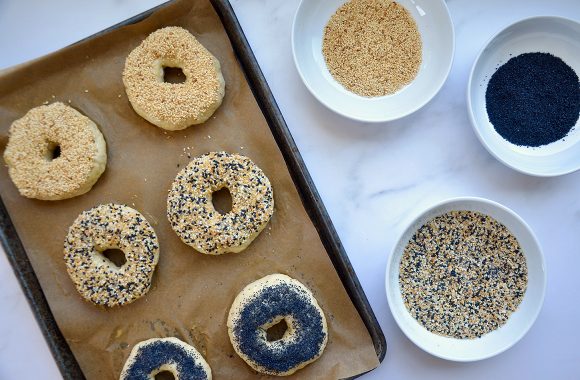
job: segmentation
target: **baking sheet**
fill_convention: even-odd
[[[88,379],[116,378],[132,346],[138,341],[156,336],[176,336],[196,346],[208,360],[216,378],[251,378],[255,375],[234,352],[228,339],[225,324],[229,307],[235,296],[247,283],[273,272],[285,273],[300,280],[312,289],[327,316],[329,324],[329,343],[323,356],[315,363],[298,372],[294,378],[342,379],[377,367],[378,361],[370,336],[338,277],[313,225],[305,212],[279,150],[249,88],[219,19],[208,1],[179,1],[161,9],[139,24],[128,26],[23,66],[0,77],[0,134],[4,146],[9,124],[31,108],[45,102],[64,101],[86,114],[99,125],[107,141],[109,161],[107,169],[92,191],[82,197],[56,202],[29,200],[19,196],[3,167],[0,179],[0,192],[29,256],[58,324]],[[172,231],[165,217],[166,192],[179,169],[189,161],[188,155],[197,155],[214,150],[224,150],[247,155],[263,169],[273,183],[276,211],[269,225],[245,252],[218,257],[206,257],[185,246]],[[226,83],[224,103],[207,123],[178,132],[164,132],[135,115],[127,100],[120,80],[125,56],[151,31],[166,25],[179,25],[189,30],[220,60]],[[142,212],[156,229],[161,245],[160,259],[151,290],[144,298],[131,305],[107,310],[95,307],[80,298],[66,273],[62,256],[62,244],[68,227],[80,212],[96,204],[107,202],[125,203]]]

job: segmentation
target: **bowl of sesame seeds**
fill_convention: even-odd
[[[407,337],[426,352],[447,360],[466,362],[486,359],[507,350],[523,337],[532,326],[542,307],[546,284],[546,272],[543,254],[533,231],[516,213],[504,206],[484,198],[464,197],[443,201],[421,212],[404,230],[394,247],[388,262],[386,276],[386,289],[389,307],[396,322]]]
[[[417,111],[431,100],[442,87],[450,71],[453,59],[455,39],[452,21],[445,1],[441,0],[302,0],[293,21],[292,40],[293,56],[298,72],[309,91],[323,104],[337,113],[352,119],[365,122],[384,122],[398,119]]]

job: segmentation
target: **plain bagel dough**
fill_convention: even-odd
[[[192,125],[205,122],[221,104],[225,91],[225,85],[219,61],[188,31],[180,27],[165,27],[152,33],[127,56],[123,73],[123,80],[129,101],[136,112],[151,123],[167,130],[180,130]],[[164,67],[179,67],[187,79],[182,83],[164,83]]]
[[[88,192],[96,182],[105,169],[107,160],[106,143],[97,125],[91,120],[70,106],[58,102],[50,105],[39,106],[30,110],[21,118],[12,123],[9,133],[9,140],[4,153],[4,159],[8,166],[10,178],[23,197],[45,200],[60,200],[74,197]],[[59,156],[53,158],[57,146],[60,152]]]

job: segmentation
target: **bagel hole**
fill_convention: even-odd
[[[186,77],[182,69],[178,67],[163,67],[164,75],[164,82],[166,83],[177,84],[183,83],[186,81]]]
[[[58,145],[52,150],[51,155],[53,160],[59,157],[60,157],[61,153],[61,149],[59,145]]]
[[[215,210],[221,214],[225,214],[231,211],[232,207],[232,197],[230,191],[226,188],[222,188],[212,193],[211,197],[213,205]]]
[[[175,377],[173,373],[169,371],[162,371],[155,375],[154,379],[157,380],[175,380]]]
[[[57,143],[52,142],[48,142],[48,148],[47,157],[48,161],[51,161],[60,157],[61,155],[61,148],[59,144]]]
[[[123,266],[126,262],[127,260],[125,255],[123,251],[119,249],[109,249],[102,251],[101,254],[110,261],[116,266],[119,267]]]
[[[281,319],[279,322],[273,325],[266,330],[266,338],[268,342],[278,341],[279,340],[283,338],[285,334],[288,329],[288,325],[285,319]]]

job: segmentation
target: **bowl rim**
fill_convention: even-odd
[[[444,199],[424,208],[413,216],[409,223],[406,224],[397,238],[394,243],[387,261],[385,277],[385,288],[389,309],[396,323],[405,336],[417,346],[424,351],[436,357],[450,361],[457,362],[473,362],[487,359],[500,354],[511,348],[523,338],[529,331],[537,319],[543,307],[547,286],[547,272],[545,258],[542,248],[536,235],[529,225],[515,212],[509,208],[497,202],[482,197],[468,196],[461,196]],[[410,335],[406,329],[402,327],[402,317],[395,307],[394,302],[390,295],[390,274],[397,248],[400,244],[403,237],[410,228],[421,218],[430,213],[438,208],[458,202],[471,202],[483,204],[500,209],[508,213],[520,224],[525,228],[532,238],[532,242],[537,248],[543,271],[542,281],[543,285],[541,291],[539,306],[533,315],[528,319],[527,324],[521,333],[508,344],[496,350],[481,356],[470,358],[458,358],[451,355],[445,355],[424,346],[421,339],[416,339]]]
[[[502,155],[497,153],[484,139],[480,131],[480,126],[476,121],[474,116],[473,107],[470,94],[472,89],[474,72],[478,64],[483,53],[494,40],[509,29],[521,23],[542,19],[554,21],[557,20],[573,23],[580,27],[580,22],[563,16],[541,15],[543,16],[533,16],[524,18],[507,25],[496,32],[488,39],[478,53],[471,68],[468,81],[466,95],[466,100],[470,122],[471,125],[479,141],[491,155],[507,167],[524,174],[544,178],[560,176],[576,172],[580,169],[580,165],[576,168],[557,171],[544,172],[540,172],[532,170],[527,170],[515,164],[513,164],[504,159]]]
[[[311,94],[322,104],[328,109],[348,119],[366,123],[383,123],[398,120],[408,116],[416,112],[428,104],[440,91],[447,81],[455,58],[456,40],[454,23],[445,0],[436,0],[442,5],[446,12],[447,19],[451,27],[451,58],[441,82],[431,96],[406,112],[393,117],[372,118],[361,116],[355,116],[343,111],[339,108],[334,108],[319,95],[306,79],[301,69],[296,51],[297,18],[304,4],[309,1],[318,1],[316,0],[300,0],[299,4],[293,18],[291,30],[291,43],[294,65],[303,83]],[[350,0],[342,0],[344,3]]]

